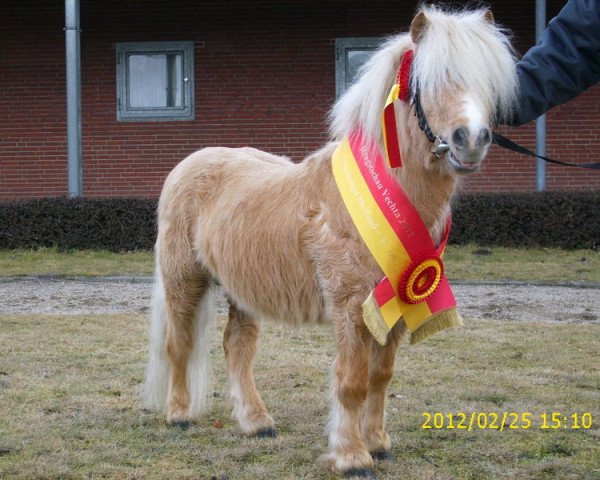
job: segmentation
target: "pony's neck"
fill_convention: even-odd
[[[429,231],[435,244],[439,244],[444,233],[447,219],[450,214],[450,203],[457,186],[457,178],[444,172],[444,170],[435,165],[426,166],[431,155],[431,145],[419,127],[407,104],[403,111],[401,121],[397,122],[402,155],[403,166],[394,170],[393,175],[403,188],[411,202],[420,215],[425,225]]]

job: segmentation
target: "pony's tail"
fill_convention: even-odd
[[[157,264],[155,273],[151,307],[151,313],[149,333],[149,341],[148,362],[146,370],[146,376],[143,388],[143,403],[145,408],[157,411],[164,411],[166,408],[166,401],[168,389],[169,367],[169,363],[165,349],[167,318],[167,314],[165,302],[165,295],[161,272]]]
[[[162,412],[166,411],[170,366],[165,347],[167,323],[167,312],[165,302],[165,292],[162,277],[158,264],[156,268],[151,310],[149,354],[145,381],[142,392],[144,408]],[[190,402],[189,409],[189,418],[199,417],[208,407],[210,390],[210,351],[209,347],[210,339],[210,326],[214,323],[215,313],[210,293],[206,291],[196,309],[193,328],[193,347],[188,361],[187,376],[187,384]]]
[[[216,315],[215,307],[209,290],[208,289],[201,299],[197,307],[194,320],[193,339],[193,348],[188,362],[187,377],[187,382],[190,398],[190,407],[189,405],[190,418],[196,418],[206,411],[210,405],[210,400],[212,399],[210,341],[211,337],[212,327],[215,323]]]

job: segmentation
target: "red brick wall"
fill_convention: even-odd
[[[66,128],[65,75],[64,18],[63,6],[56,6],[47,1],[30,9],[25,6],[25,2],[12,6],[3,1],[0,7],[0,115],[0,199],[61,195],[66,192]]]
[[[300,0],[284,2],[220,1],[205,2],[142,0],[81,1],[84,188],[85,196],[157,196],[166,174],[182,158],[196,149],[211,145],[237,146],[250,145],[299,160],[327,140],[323,119],[334,98],[334,39],[346,36],[379,36],[401,31],[410,22],[416,2],[345,2]],[[66,195],[66,142],[64,32],[64,1],[13,0],[0,5],[2,47],[0,61],[0,199]],[[188,122],[116,122],[115,45],[116,41],[193,40],[195,45],[196,119]],[[597,141],[595,130],[600,116],[600,92],[597,88],[551,113],[548,120],[548,153],[564,159],[576,152],[581,161],[596,161],[591,148]],[[534,161],[493,149],[482,172],[466,181],[465,190],[509,191],[534,189]],[[497,20],[517,31],[517,44],[522,51],[532,44],[533,3],[523,6],[521,1],[492,2]],[[600,175],[549,166],[548,188],[600,188]],[[526,125],[510,135],[530,146],[533,142],[533,129]],[[559,9],[563,1],[550,1],[550,16]]]

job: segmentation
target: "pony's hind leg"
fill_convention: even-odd
[[[260,328],[259,323],[255,317],[239,309],[230,299],[229,319],[224,334],[223,344],[227,362],[230,390],[234,405],[233,416],[238,422],[243,432],[250,435],[272,437],[276,435],[273,420],[267,412],[265,405],[256,388],[252,372],[254,359],[257,347]]]
[[[168,422],[185,428],[189,426],[191,419],[202,412],[206,404],[209,372],[208,361],[207,329],[211,319],[210,302],[208,293],[210,279],[197,264],[183,262],[178,264],[171,263],[172,268],[163,268],[162,272],[165,292],[165,305],[168,317],[166,332],[165,349],[169,363],[169,379],[166,406]]]
[[[391,443],[389,435],[385,429],[385,408],[387,388],[393,374],[395,357],[398,345],[406,330],[404,322],[399,322],[389,334],[386,345],[382,346],[373,341],[369,368],[368,389],[367,398],[361,422],[361,431],[363,440],[374,459],[383,460],[391,459]]]

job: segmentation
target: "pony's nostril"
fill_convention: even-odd
[[[477,138],[476,142],[476,146],[480,147],[482,146],[486,146],[490,144],[492,139],[490,130],[487,128],[482,128]]]
[[[466,129],[462,127],[460,127],[453,132],[452,139],[453,142],[456,147],[463,147],[467,146],[468,139],[468,135]]]

